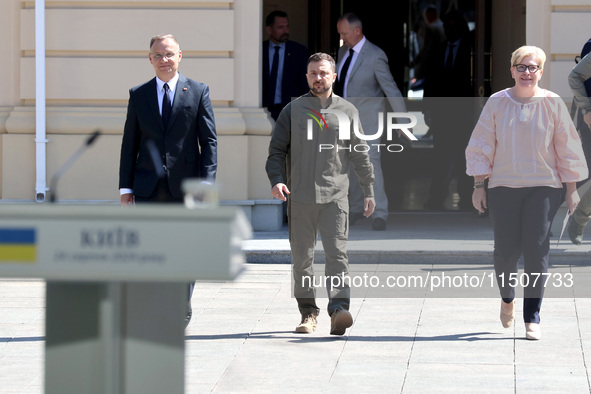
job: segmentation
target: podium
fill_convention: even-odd
[[[209,209],[190,209],[174,204],[137,205],[132,207],[84,205],[0,205],[0,277],[41,278],[47,280],[46,297],[45,393],[184,393],[184,331],[188,283],[197,280],[233,280],[243,271],[242,240],[251,237],[250,224],[240,209],[229,207],[217,207]]]

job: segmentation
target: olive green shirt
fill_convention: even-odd
[[[336,114],[328,113],[321,113],[321,101],[309,92],[288,104],[281,112],[273,129],[266,166],[266,170],[272,187],[279,183],[285,183],[291,192],[289,197],[294,201],[306,203],[328,203],[347,196],[349,187],[348,173],[350,165],[354,167],[365,197],[373,197],[373,186],[374,180],[373,167],[370,161],[367,143],[356,136],[353,127],[353,119],[358,119],[357,109],[344,99],[333,94],[324,109],[340,111],[348,116],[349,139],[339,137],[339,121]],[[363,133],[360,123],[359,132]]]
[[[584,113],[591,112],[591,97],[587,97],[587,92],[584,84],[587,79],[591,78],[591,54],[588,54],[580,60],[578,64],[573,68],[568,77],[569,85],[573,93],[573,102],[576,108],[577,112],[584,110]],[[581,125],[577,124],[580,119],[577,113],[575,113],[574,118],[577,129],[581,127]]]

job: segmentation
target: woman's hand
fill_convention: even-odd
[[[488,208],[487,205],[487,199],[486,192],[484,188],[475,188],[473,192],[472,201],[474,208],[480,212],[481,213],[485,213],[486,209]]]
[[[565,202],[567,207],[569,211],[569,215],[572,215],[577,207],[580,201],[580,197],[577,191],[576,187],[576,183],[572,182],[566,184],[566,191]]]
[[[479,175],[474,177],[474,184],[475,186],[472,198],[472,202],[475,209],[479,212],[484,214],[488,208],[487,203],[487,197],[485,187],[485,181],[488,175]]]

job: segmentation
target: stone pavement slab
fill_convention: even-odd
[[[287,229],[271,233],[258,232],[243,246],[249,262],[244,274],[235,282],[198,282],[192,299],[193,319],[186,331],[186,393],[231,392],[311,392],[397,392],[401,393],[464,392],[524,393],[532,390],[555,392],[591,392],[589,369],[591,349],[591,226],[587,226],[582,247],[573,246],[567,238],[556,247],[556,233],[552,241],[551,272],[562,277],[570,273],[576,279],[572,288],[548,289],[542,311],[542,338],[539,342],[526,341],[520,311],[522,303],[518,298],[515,326],[504,330],[499,321],[499,301],[496,291],[489,293],[476,289],[472,293],[432,291],[410,286],[395,293],[373,292],[366,288],[356,292],[351,304],[354,324],[343,337],[329,336],[330,320],[326,312],[327,299],[325,289],[318,289],[320,313],[318,330],[309,336],[292,332],[300,319],[295,301],[292,297],[289,247]],[[492,272],[492,232],[489,219],[461,213],[419,214],[390,214],[387,231],[373,232],[369,220],[351,227],[349,249],[352,274],[384,277],[390,275],[407,277],[417,274],[479,275],[485,271]],[[36,280],[0,279],[0,393],[44,393],[44,356],[45,282]],[[322,246],[319,240],[317,247],[318,262],[322,263]],[[322,265],[317,264],[316,271],[322,273]]]
[[[348,252],[352,263],[400,263],[401,259],[414,262],[426,257],[441,258],[491,258],[493,249],[493,233],[490,218],[462,212],[419,213],[390,213],[388,220],[388,225],[386,231],[372,231],[370,220],[365,220],[350,227],[348,246]],[[248,262],[257,263],[290,263],[290,256],[288,231],[286,226],[279,232],[255,232],[252,240],[245,241],[243,246]],[[558,244],[560,230],[553,227],[551,241],[551,256],[558,259],[573,258],[583,261],[591,261],[591,226],[586,226],[582,245],[578,246],[571,243],[566,232]],[[322,262],[324,257],[320,238],[315,248],[317,261]],[[563,215],[559,212],[556,220],[562,222]]]
[[[198,282],[192,302],[195,315],[186,332],[186,393],[228,392],[272,393],[281,392],[387,392],[410,393],[439,392],[465,392],[524,393],[532,390],[556,392],[590,392],[589,370],[591,338],[591,300],[587,298],[548,298],[544,300],[542,315],[543,338],[537,342],[524,340],[524,326],[519,315],[521,300],[517,301],[517,317],[515,327],[503,329],[498,319],[499,298],[435,298],[426,293],[420,298],[354,298],[350,309],[355,321],[344,337],[329,336],[330,320],[325,310],[327,301],[324,296],[318,300],[321,311],[318,330],[309,336],[292,332],[299,320],[296,303],[291,296],[290,266],[286,264],[248,264],[246,272],[235,282]],[[0,393],[43,393],[44,299],[44,281],[1,279],[0,284]]]

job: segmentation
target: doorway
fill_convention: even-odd
[[[335,23],[344,12],[355,12],[363,22],[363,31],[368,40],[381,47],[388,56],[391,73],[403,96],[416,96],[416,92],[411,89],[413,42],[423,22],[423,9],[430,4],[435,5],[441,14],[453,9],[460,10],[468,22],[474,41],[474,50],[472,56],[472,75],[473,97],[487,97],[493,92],[509,86],[511,81],[507,72],[510,52],[525,42],[525,10],[526,0],[442,0],[417,0],[397,1],[386,10],[383,6],[384,2],[373,0],[360,1],[348,0],[309,0],[305,2],[298,0],[263,0],[263,17],[275,8],[288,12],[290,18],[291,38],[307,46],[310,54],[321,51],[331,54],[335,59],[339,46],[339,38]],[[381,160],[390,211],[421,211],[429,196],[432,168],[438,164],[433,162],[433,143],[426,138],[399,153],[387,152],[382,154]],[[458,196],[455,192],[455,182],[451,182],[445,208],[449,210],[457,210]],[[418,127],[414,132],[424,133],[427,127]],[[409,102],[408,111],[413,111],[413,103]]]

